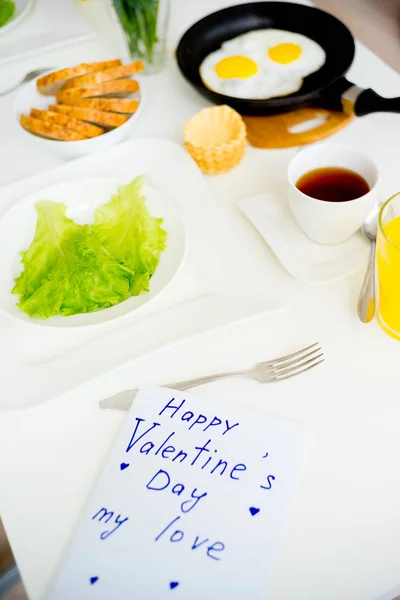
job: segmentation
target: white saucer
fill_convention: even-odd
[[[333,246],[324,246],[311,241],[298,226],[288,205],[284,186],[282,189],[265,193],[239,202],[239,207],[245,215],[262,236],[283,266],[292,276],[301,281],[311,284],[318,284],[329,283],[349,276],[366,267],[369,248],[368,243],[359,232],[344,244]]]

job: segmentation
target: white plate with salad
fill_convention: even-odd
[[[0,35],[14,27],[28,14],[34,4],[34,0],[0,0]]]
[[[144,174],[127,183],[109,178],[85,178],[64,182],[36,192],[12,207],[0,220],[0,309],[8,315],[38,325],[61,327],[77,327],[101,324],[128,314],[146,304],[165,289],[177,273],[185,254],[185,230],[168,197],[147,184]]]

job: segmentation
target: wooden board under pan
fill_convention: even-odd
[[[301,146],[319,141],[332,135],[347,125],[354,118],[339,111],[332,111],[317,107],[315,108],[301,108],[293,111],[275,115],[265,116],[243,116],[247,129],[247,137],[250,144],[255,147],[275,149]],[[306,123],[316,119],[324,121],[305,131],[290,131],[295,127],[301,129],[302,123],[306,128]]]

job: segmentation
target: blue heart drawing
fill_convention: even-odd
[[[90,584],[92,585],[96,583],[98,581],[99,577],[95,576],[93,577],[91,577],[90,580]]]
[[[251,507],[249,509],[251,515],[254,516],[261,511],[260,510],[259,508]]]
[[[172,589],[176,588],[179,584],[179,582],[175,581],[171,582],[170,583],[170,589]]]
[[[129,467],[129,463],[124,463],[124,462],[120,464],[120,470],[122,471],[127,468]]]

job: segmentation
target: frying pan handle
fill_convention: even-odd
[[[346,114],[354,114],[357,116],[362,116],[376,112],[389,112],[400,113],[400,98],[384,98],[371,89],[362,89],[355,85],[353,85],[347,89],[341,98],[343,109]]]

